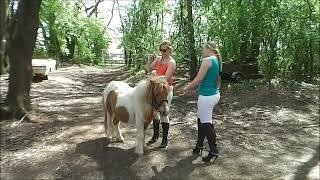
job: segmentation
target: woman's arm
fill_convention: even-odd
[[[162,58],[160,57],[156,57],[150,65],[150,63],[151,61],[149,56],[148,61],[145,67],[147,71],[147,73],[150,73],[153,69],[154,71],[154,67],[157,62],[158,61],[160,61],[158,60]]]
[[[211,63],[208,58],[204,58],[206,59],[203,59],[202,63],[198,72],[197,75],[193,81],[184,88],[184,91],[188,91],[195,88],[197,86],[198,86],[203,79],[206,74],[208,70],[211,65]]]
[[[219,74],[216,81],[217,85],[217,89],[218,87],[220,90],[222,80],[220,75]]]
[[[176,66],[176,64],[174,60],[171,60],[168,65],[167,72],[166,70],[165,76],[168,82],[171,78],[172,78],[172,75],[173,77],[175,72]]]

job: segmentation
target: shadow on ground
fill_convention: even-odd
[[[312,169],[318,166],[319,169],[319,164],[320,156],[319,158],[320,150],[320,145],[316,150],[316,151],[310,159],[306,162],[302,163],[297,169],[294,176],[294,180],[308,179],[309,178],[308,175]]]
[[[83,154],[89,157],[95,161],[98,165],[96,170],[103,172],[104,179],[110,178],[117,179],[125,177],[129,177],[131,178],[136,176],[136,172],[130,168],[133,164],[137,161],[138,157],[134,152],[134,148],[128,149],[124,149],[113,147],[108,147],[107,138],[100,138],[98,139],[90,140],[77,144],[76,151],[74,152],[78,153]]]
[[[34,123],[22,123],[17,129],[9,122],[1,121],[1,168],[13,178],[42,179],[50,178],[75,179],[87,178],[100,179],[183,179],[203,177],[210,179],[286,179],[288,175],[293,175],[297,179],[306,179],[311,169],[315,167],[319,161],[319,125],[317,107],[320,103],[315,100],[319,98],[316,90],[305,91],[301,94],[292,96],[292,91],[267,91],[262,88],[236,92],[230,91],[226,86],[221,89],[221,101],[214,112],[213,118],[217,132],[218,144],[221,155],[216,164],[193,163],[200,159],[191,155],[191,150],[195,144],[196,134],[196,106],[197,94],[193,93],[186,95],[179,94],[179,88],[183,87],[186,81],[177,81],[171,112],[171,123],[169,137],[169,148],[164,150],[155,148],[147,148],[144,156],[140,157],[134,154],[135,132],[124,126],[124,136],[127,142],[123,144],[109,144],[104,137],[101,101],[101,93],[108,82],[115,79],[120,80],[128,79],[130,76],[125,68],[102,69],[83,67],[71,67],[56,72],[49,76],[49,80],[33,84],[31,95],[34,111],[33,117]],[[150,138],[152,131],[151,126],[147,131],[146,141]]]

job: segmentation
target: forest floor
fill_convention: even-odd
[[[133,83],[137,82],[137,78],[132,78],[129,72],[122,67],[97,68],[82,65],[61,68],[49,74],[49,80],[32,84],[31,95],[33,109],[30,113],[31,123],[23,122],[18,125],[18,121],[1,120],[1,179],[54,179],[58,178],[67,179],[319,179],[319,86],[308,84],[302,84],[294,88],[277,88],[269,89],[264,85],[245,87],[238,84],[224,84],[221,93],[221,99],[214,111],[214,118],[220,155],[215,163],[202,163],[201,157],[192,155],[191,150],[194,146],[197,134],[196,127],[196,106],[197,94],[193,92],[187,95],[181,95],[177,93],[186,81],[178,77],[171,112],[171,124],[169,134],[169,145],[167,149],[161,149],[157,148],[162,139],[154,146],[146,147],[144,155],[140,157],[134,154],[135,138],[135,131],[131,125],[122,124],[122,131],[125,138],[125,143],[107,143],[104,132],[101,93],[108,82],[112,80],[121,80]],[[1,76],[1,96],[3,101],[8,86],[7,76]],[[146,142],[152,137],[152,124],[147,129]],[[207,142],[203,156],[207,155]]]

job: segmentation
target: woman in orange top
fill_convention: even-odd
[[[171,42],[165,41],[161,43],[159,47],[159,51],[161,52],[161,56],[155,58],[154,60],[148,68],[148,64],[146,67],[148,73],[153,72],[151,71],[155,70],[158,76],[162,76],[166,78],[170,87],[170,91],[167,98],[168,102],[170,108],[173,95],[173,82],[176,65],[175,61],[172,57],[171,55],[172,51],[172,47],[170,43]],[[162,142],[160,146],[162,148],[166,148],[168,143],[167,144],[167,139],[169,128],[169,119],[168,115],[164,116],[157,113],[156,119],[153,120],[153,128],[154,132],[153,136],[149,142],[148,141],[148,145],[150,145],[154,143],[158,140],[159,134],[159,119],[160,119],[162,126],[163,131],[163,135]],[[152,58],[152,56],[149,56],[148,59],[149,63]]]

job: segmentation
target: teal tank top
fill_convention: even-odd
[[[216,81],[219,74],[219,62],[216,56],[211,56],[209,57],[208,57],[211,62],[212,65],[211,66],[208,70],[204,78],[201,82],[198,88],[198,91],[200,95],[205,96],[210,96],[219,93],[219,90],[217,89],[217,85]]]

